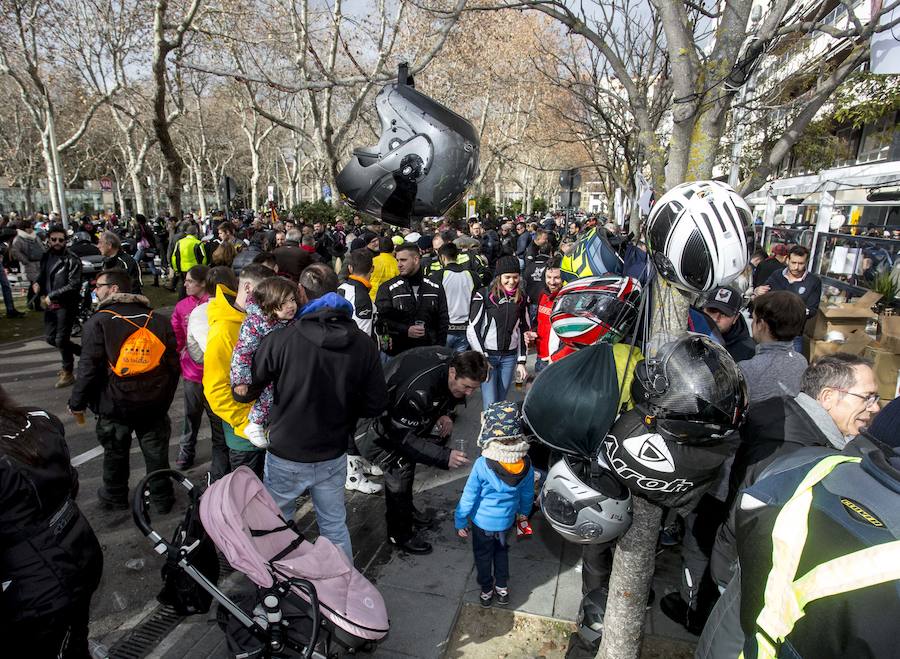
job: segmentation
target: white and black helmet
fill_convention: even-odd
[[[405,63],[400,64],[397,83],[385,86],[374,100],[381,125],[381,136],[377,145],[354,150],[353,154],[336,179],[338,189],[357,210],[394,225],[409,226],[413,218],[442,215],[458,202],[478,174],[479,152],[479,136],[471,123],[433,99],[416,90]]]
[[[745,269],[749,258],[747,234],[751,226],[751,211],[742,197],[726,184],[718,181],[696,181],[679,185],[665,193],[653,207],[648,218],[646,234],[648,250],[660,275],[677,287],[694,292],[702,292],[729,283]]]
[[[597,544],[609,542],[616,539],[629,528],[632,520],[632,510],[631,495],[628,489],[620,483],[609,467],[604,456],[600,455],[591,460],[568,456],[564,457],[550,468],[539,498],[542,513],[554,529],[567,540],[581,544]]]

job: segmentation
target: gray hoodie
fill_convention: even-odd
[[[793,350],[791,341],[775,342],[761,343],[756,346],[756,354],[753,358],[737,363],[746,380],[751,403],[778,396],[795,396],[799,393],[802,376],[808,365],[806,358]]]

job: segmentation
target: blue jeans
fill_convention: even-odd
[[[473,524],[470,533],[472,538],[474,559],[477,573],[477,580],[482,592],[491,592],[494,587],[507,589],[509,576],[508,543],[500,541],[495,533],[488,533]],[[504,536],[507,532],[501,532]]]
[[[483,409],[496,402],[506,400],[509,388],[512,383],[517,361],[517,354],[498,356],[488,356],[488,360],[491,367],[487,381],[481,384],[481,389],[483,405]]]
[[[141,264],[145,259],[145,252],[147,251],[139,247],[136,252],[134,258],[138,265],[139,270],[141,265]],[[153,258],[147,258],[146,260],[150,273],[155,276],[159,276],[159,272],[156,266]]]
[[[292,519],[295,508],[295,499],[306,491],[310,492],[315,511],[320,534],[342,549],[352,562],[353,556],[350,536],[346,523],[346,514],[344,488],[347,472],[347,461],[345,453],[334,459],[311,463],[303,463],[282,459],[270,453],[266,453],[264,483],[286,520]]]
[[[448,332],[446,343],[446,347],[452,349],[456,353],[461,353],[467,351],[469,348],[469,344],[465,332]]]

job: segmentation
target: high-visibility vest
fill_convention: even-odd
[[[763,607],[756,620],[755,639],[758,659],[774,659],[778,657],[781,645],[797,623],[805,614],[805,606],[816,600],[895,580],[900,579],[900,541],[893,541],[865,548],[820,564],[797,580],[796,575],[808,534],[808,517],[813,498],[813,487],[824,479],[840,464],[861,461],[858,457],[832,455],[818,462],[807,474],[777,516],[772,533],[773,547],[772,551],[773,561],[765,586]]]

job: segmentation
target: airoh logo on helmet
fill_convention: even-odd
[[[621,443],[627,452],[638,462],[648,468],[658,472],[671,473],[675,472],[675,464],[672,456],[662,437],[654,432],[646,434],[627,438]]]
[[[614,435],[608,435],[605,442],[605,450],[608,462],[622,481],[626,482],[631,481],[637,489],[649,492],[680,493],[689,491],[695,486],[695,482],[680,478],[669,480],[645,475],[627,464],[625,460],[616,455],[620,447],[619,441]],[[632,455],[629,450],[628,455]]]

